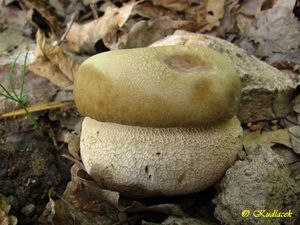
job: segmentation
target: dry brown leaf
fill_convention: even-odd
[[[183,11],[188,8],[191,4],[191,0],[152,0],[153,4],[156,5],[162,6],[168,9],[176,11]]]
[[[139,15],[146,18],[154,19],[160,17],[167,16],[171,18],[171,19],[175,19],[179,20],[180,18],[176,12],[172,11],[162,7],[153,5],[153,3],[151,2],[145,2],[135,6],[134,11]]]
[[[220,22],[220,19],[223,17],[224,13],[224,8],[225,0],[208,0],[206,5],[206,9],[207,13],[205,19],[207,25],[200,29],[201,32],[207,31],[211,31],[214,27],[219,26]]]
[[[270,147],[276,144],[281,144],[286,146],[290,148],[292,148],[292,144],[291,143],[289,134],[288,129],[278,129],[280,130],[266,132],[260,133],[260,131],[252,132],[244,132],[243,144],[246,151],[250,151],[255,148],[259,145],[265,145]]]
[[[148,46],[154,42],[174,33],[175,30],[180,29],[181,29],[190,25],[191,25],[191,21],[183,21],[181,20],[177,21],[173,20],[168,17],[164,17],[160,18],[148,21],[141,21],[135,24],[129,32],[128,37],[126,44],[126,48],[135,48]]]
[[[255,53],[260,56],[271,56],[273,52],[280,53],[287,53],[294,49],[298,49],[300,42],[300,31],[298,22],[296,18],[293,13],[293,9],[295,4],[295,0],[277,0],[274,5],[270,5],[266,10],[262,10],[256,13],[255,17],[251,17],[240,14],[237,17],[237,21],[242,35],[258,43],[258,47]]]
[[[21,0],[25,5],[31,9],[35,10],[37,12],[41,15],[41,19],[43,19],[42,24],[46,23],[52,31],[56,32],[59,28],[61,25],[56,16],[51,13],[47,7],[47,2],[43,0],[38,1],[36,0]],[[39,21],[33,20],[33,22],[37,24],[40,29],[44,29],[46,27],[44,26],[40,26]]]
[[[36,58],[32,64],[28,65],[28,69],[33,72],[48,79],[56,85],[65,89],[72,89],[73,87],[74,75],[78,68],[80,64],[69,54],[60,46],[53,46],[53,38],[46,38],[44,34],[40,31],[38,31],[36,36],[37,42],[37,46],[35,54]]]
[[[144,212],[149,211],[156,212],[160,212],[173,215],[182,215],[183,213],[180,207],[176,205],[168,203],[148,206],[139,201],[130,200],[121,198],[118,192],[109,190],[103,189],[92,180],[89,180],[89,176],[85,172],[79,165],[75,164],[71,169],[71,173],[72,179],[68,184],[63,196],[66,201],[67,201],[75,207],[86,211],[98,213],[102,212],[111,219],[116,218],[118,213],[123,212]]]
[[[110,42],[116,38],[116,34],[118,29],[122,27],[129,17],[133,9],[133,8],[138,2],[132,1],[119,8],[115,7],[107,7],[103,16],[98,19],[92,21],[85,24],[74,23],[71,28],[65,39],[68,50],[72,52],[79,53],[90,53],[92,54],[97,52],[95,46],[100,39],[104,39],[108,42]]]

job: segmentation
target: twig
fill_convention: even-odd
[[[77,12],[74,12],[71,17],[70,21],[67,26],[67,28],[65,32],[61,37],[60,40],[54,45],[56,46],[60,45],[65,39],[67,35],[71,29],[72,26],[75,21],[76,15],[77,17]]]
[[[98,19],[99,17],[98,18],[98,13],[97,4],[95,3],[91,3],[90,5],[90,9],[91,8],[94,19]]]

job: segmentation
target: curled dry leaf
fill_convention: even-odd
[[[278,129],[280,130],[266,132],[260,133],[260,131],[252,132],[244,132],[244,135],[243,142],[245,150],[248,152],[254,149],[259,145],[263,145],[271,147],[272,146],[276,144],[281,144],[286,146],[292,149],[292,145],[290,139],[289,133],[287,129]]]
[[[34,18],[34,12],[32,15],[32,19],[31,17],[32,22],[36,24],[40,29],[45,29],[43,30],[47,33],[53,31],[55,32],[58,31],[58,30],[61,25],[56,16],[51,13],[48,8],[47,5],[46,1],[26,0],[22,0],[22,1],[28,8],[32,9],[41,16]],[[46,28],[45,26],[46,24]]]
[[[28,64],[28,69],[33,72],[48,79],[53,83],[58,86],[65,89],[72,89],[73,85],[74,75],[77,70],[79,66],[78,62],[60,46],[53,46],[53,38],[46,38],[44,34],[39,30],[37,33],[37,47],[35,53],[35,60],[29,66]]]
[[[179,15],[175,12],[157,5],[153,5],[153,3],[151,2],[143,2],[143,3],[136,5],[136,7],[134,9],[135,12],[139,15],[146,18],[153,19],[160,17],[167,16],[171,18],[171,19],[175,19],[179,20],[180,19]]]
[[[191,22],[187,21],[178,20],[173,20],[167,17],[161,17],[163,18],[158,18],[153,20],[147,21],[141,21],[135,24],[130,31],[128,35],[128,38],[126,44],[126,48],[135,48],[148,46],[154,42],[174,33],[174,31],[178,29],[182,29],[191,25]]]
[[[141,202],[121,198],[119,193],[115,191],[112,191],[100,188],[93,180],[90,180],[88,176],[85,172],[80,166],[75,164],[71,169],[71,173],[72,179],[68,184],[63,196],[63,198],[75,207],[82,210],[96,213],[100,213],[106,216],[112,220],[119,217],[117,216],[119,213],[130,212],[146,212],[144,211],[160,212],[173,215],[182,215],[183,213],[180,207],[176,205],[167,203],[163,204],[153,205],[146,205]]]
[[[224,8],[225,0],[208,0],[207,2],[206,9],[207,13],[205,17],[205,21],[207,25],[204,26],[200,31],[202,32],[207,31],[211,31],[214,27],[219,26],[220,22],[220,19],[223,17],[224,13]]]
[[[152,0],[153,4],[156,5],[162,6],[168,9],[175,11],[183,11],[189,7],[191,3],[191,0]]]
[[[69,51],[77,53],[97,53],[95,46],[97,42],[101,39],[105,39],[105,42],[111,42],[116,38],[116,34],[119,28],[123,26],[131,14],[133,8],[138,2],[132,1],[119,8],[115,7],[107,7],[103,16],[98,19],[92,21],[85,24],[74,23],[71,28],[65,39],[67,48]]]
[[[246,15],[239,14],[237,18],[238,25],[242,35],[246,37],[259,43],[256,53],[260,56],[270,56],[273,52],[280,53],[287,53],[293,49],[297,49],[300,44],[300,40],[299,36],[300,34],[299,25],[297,19],[293,13],[293,9],[295,4],[295,0],[277,0],[274,4],[269,6],[265,11],[262,5],[262,9],[260,11],[256,10],[250,13],[256,13],[254,17],[250,17]]]

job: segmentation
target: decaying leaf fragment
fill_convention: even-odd
[[[44,30],[45,33],[49,34],[49,32],[54,32],[58,31],[58,30],[61,25],[56,16],[52,14],[49,10],[47,6],[47,1],[41,0],[43,1],[29,0],[22,0],[23,3],[28,7],[33,10],[32,17],[32,22],[36,24],[39,28]]]
[[[201,29],[202,33],[204,31],[209,31],[220,24],[220,22],[219,20],[223,17],[224,13],[224,8],[225,0],[208,0],[207,2],[206,9],[207,13],[205,17],[205,21],[207,25],[202,28]]]
[[[44,77],[48,79],[53,83],[58,86],[65,89],[72,89],[73,85],[74,75],[78,68],[79,64],[72,56],[65,51],[62,47],[53,45],[53,38],[48,38],[40,31],[38,31],[36,37],[37,41],[37,45],[35,53],[35,59],[32,64],[28,65],[28,69],[36,74]]]
[[[153,5],[153,3],[151,2],[143,2],[140,4],[136,5],[135,9],[134,7],[134,12],[143,17],[153,19],[160,17],[167,16],[171,18],[171,19],[175,19],[179,20],[180,18],[177,14],[177,13],[168,9],[162,7],[158,5]]]
[[[260,133],[260,131],[252,132],[244,132],[243,142],[245,150],[248,152],[252,150],[258,146],[259,145],[264,145],[270,147],[276,144],[281,144],[286,146],[292,149],[292,145],[290,139],[289,133],[287,129],[278,129],[280,130],[266,132]]]
[[[128,35],[126,44],[126,48],[133,48],[144,47],[149,45],[156,41],[157,41],[169,35],[173,34],[174,31],[178,29],[183,29],[191,25],[190,21],[177,20],[173,20],[168,17],[163,17],[155,19],[148,21],[144,20],[136,23],[129,32]]]
[[[171,10],[178,11],[183,11],[190,6],[190,5],[192,1],[190,0],[152,0],[153,4],[155,5],[159,5]]]
[[[95,46],[98,41],[102,39],[105,42],[110,42],[114,39],[117,38],[116,34],[119,28],[121,28],[127,20],[131,14],[133,7],[139,2],[131,1],[120,8],[114,7],[107,7],[103,16],[98,19],[92,21],[85,24],[74,23],[71,28],[65,39],[68,50],[72,52],[79,53],[97,53]]]
[[[89,179],[82,166],[83,165],[76,164],[71,167],[71,175],[72,179],[68,184],[63,196],[58,196],[57,200],[50,199],[46,209],[40,219],[40,221],[44,221],[51,222],[56,225],[60,225],[62,220],[66,222],[63,224],[72,225],[74,220],[78,221],[78,224],[89,224],[102,225],[123,224],[127,219],[126,212],[146,212],[144,211],[160,212],[172,215],[182,216],[182,212],[179,206],[172,204],[162,204],[146,206],[145,204],[135,201],[121,198],[118,192],[106,190],[99,187],[94,181]]]
[[[277,1],[272,1],[272,5],[270,5],[265,9],[262,3],[265,1],[259,1],[255,8],[257,10],[251,11],[247,10],[246,5],[242,8],[243,12],[250,13],[256,13],[253,15],[245,15],[241,13],[237,16],[237,20],[240,31],[243,36],[258,43],[258,47],[256,50],[256,54],[260,56],[270,56],[274,53],[287,53],[292,50],[298,48],[300,44],[300,30],[298,22],[293,12],[296,0],[279,0]]]

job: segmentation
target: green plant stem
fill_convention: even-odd
[[[25,112],[32,122],[33,124],[33,129],[34,129],[36,128],[38,124],[37,125],[37,121],[36,119],[31,112],[28,111],[27,107],[23,104],[19,104],[20,106]]]
[[[14,71],[16,64],[18,57],[19,59],[20,54],[19,53],[12,64],[11,64],[9,72],[9,82],[8,87],[10,88],[6,89],[0,82],[0,86],[4,92],[0,92],[0,95],[4,96],[7,99],[17,102],[19,105],[25,112],[32,122],[34,130],[36,128],[38,124],[36,119],[31,112],[30,113],[25,105],[26,104],[28,95],[24,95],[24,89],[26,74],[26,68],[28,53],[29,51],[27,47],[27,51],[25,55],[24,63],[22,66],[22,73],[20,85],[20,91],[19,95],[17,95],[14,83]],[[11,89],[10,91],[7,89]]]

